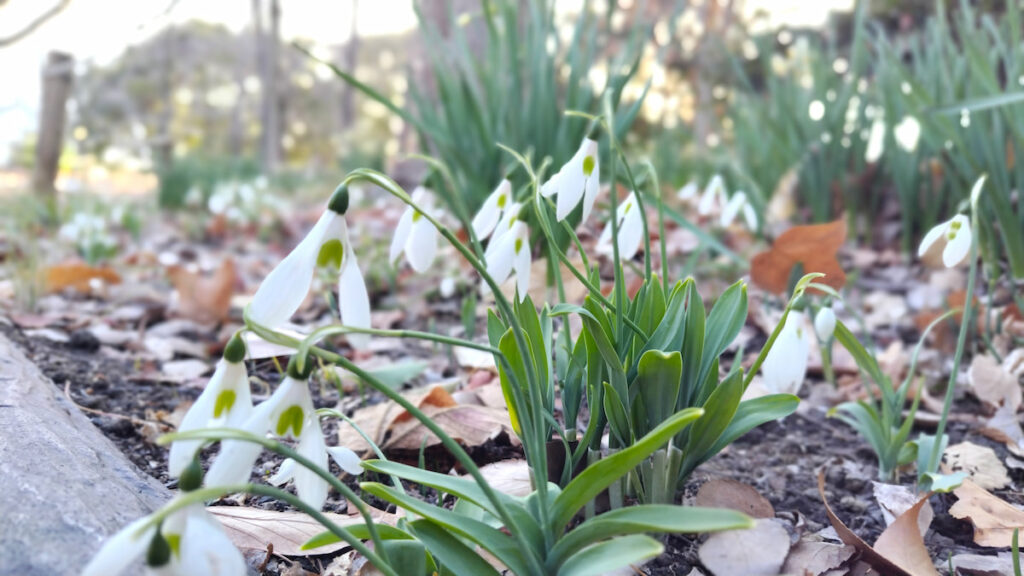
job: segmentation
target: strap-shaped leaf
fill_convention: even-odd
[[[761,424],[787,416],[795,411],[799,404],[799,397],[789,394],[775,394],[760,397],[740,402],[732,421],[711,449],[710,454],[716,454],[740,437]]]
[[[738,281],[725,291],[714,305],[708,317],[701,367],[698,381],[703,382],[707,377],[713,362],[720,356],[736,337],[744,324],[747,316],[747,296],[745,283]]]
[[[681,482],[692,470],[716,454],[712,450],[718,440],[728,428],[736,414],[743,392],[743,371],[739,370],[724,381],[713,391],[703,406],[705,414],[689,431],[680,475],[677,481]]]
[[[340,537],[334,533],[329,531],[324,531],[314,536],[301,545],[302,550],[308,550],[337,543],[343,541]],[[412,536],[398,528],[384,524],[375,524],[379,537],[384,540],[399,539],[410,539]],[[341,528],[345,531],[349,533],[354,537],[363,540],[370,539],[369,531],[365,524],[361,524]]]
[[[578,552],[566,560],[558,572],[558,576],[599,576],[610,572],[616,569],[660,555],[664,549],[663,545],[649,536],[634,534],[602,542],[588,547]]]
[[[363,490],[373,495],[393,503],[477,544],[492,554],[517,574],[526,574],[530,572],[524,554],[537,553],[533,550],[522,550],[512,537],[482,522],[412,497],[379,483],[367,482],[360,485]]]
[[[410,525],[418,539],[426,545],[430,552],[444,567],[446,571],[459,576],[499,576],[499,572],[485,560],[479,554],[443,528],[427,520],[422,519],[413,521]]]
[[[549,555],[548,567],[556,567],[571,555],[591,544],[611,537],[639,533],[702,533],[726,530],[752,528],[754,523],[751,518],[735,510],[700,507],[667,505],[637,505],[610,511],[577,526],[557,543]]]
[[[617,480],[634,468],[656,450],[663,446],[670,438],[702,415],[704,410],[693,408],[678,412],[631,446],[587,467],[570,483],[556,499],[551,510],[552,533],[559,533],[586,503],[592,500],[613,482]]]

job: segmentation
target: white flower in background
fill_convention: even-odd
[[[512,203],[512,191],[511,182],[507,179],[503,179],[493,192],[489,195],[472,221],[472,227],[477,237],[482,240],[491,234],[506,211]]]
[[[923,257],[935,244],[944,245],[942,252],[943,264],[948,268],[954,267],[964,260],[969,253],[972,241],[972,233],[970,225],[970,221],[966,215],[959,214],[953,218],[934,227],[923,238],[918,251],[918,257]]]
[[[832,308],[827,306],[821,308],[816,315],[814,323],[816,334],[820,342],[827,343],[833,336],[836,325],[836,317]]]
[[[391,244],[389,260],[393,265],[403,252],[411,267],[417,272],[425,272],[433,262],[437,251],[437,231],[431,223],[418,211],[411,206],[407,206],[399,221]],[[412,194],[412,200],[427,212],[432,214],[434,206],[428,190],[423,187],[417,187]]]
[[[766,389],[773,393],[787,393],[794,394],[800,389],[806,374],[810,349],[810,339],[804,327],[802,314],[791,310],[787,317],[786,322],[766,357],[762,366],[762,373]]]
[[[599,191],[599,178],[600,174],[597,142],[587,136],[573,157],[541,187],[541,194],[547,196],[557,193],[556,216],[558,221],[564,220],[583,199],[582,223],[587,220],[592,209]]]
[[[288,321],[305,299],[310,289],[316,268],[329,266],[338,271],[338,301],[342,323],[350,327],[370,328],[370,303],[364,280],[349,238],[348,229],[344,215],[348,205],[348,190],[337,190],[323,214],[312,229],[297,247],[272,270],[262,283],[249,306],[250,317],[259,324],[270,327],[278,327]],[[366,335],[348,334],[349,340],[355,346],[365,345]]]
[[[150,517],[145,517],[131,523],[107,541],[84,569],[81,576],[114,576],[122,573],[143,556],[150,560],[163,560],[161,566],[147,566],[147,573],[163,576],[243,576],[248,572],[244,558],[224,532],[218,521],[207,512],[201,504],[194,504],[172,513],[163,521],[159,529],[161,541],[153,541],[157,535],[157,526],[153,526],[139,533],[143,525],[150,521]],[[152,546],[162,546],[162,554],[147,554]]]
[[[873,122],[870,131],[865,151],[865,161],[869,163],[874,163],[878,161],[884,151],[886,126],[884,121],[879,115]]]
[[[487,272],[494,280],[499,285],[505,282],[514,270],[515,274],[520,301],[526,298],[530,284],[530,277],[532,260],[528,229],[525,223],[514,217],[506,230],[502,232],[502,224],[499,223],[498,230],[488,246],[485,255],[486,267]]]
[[[238,428],[246,421],[253,409],[247,371],[244,362],[246,351],[244,340],[236,333],[225,348],[224,356],[218,363],[215,371],[203,392],[188,410],[177,430],[179,432],[211,427],[225,427]],[[200,440],[179,440],[172,443],[168,458],[168,472],[171,477],[179,477],[190,463],[204,441]]]
[[[705,216],[711,213],[716,207],[724,205],[726,201],[726,191],[724,181],[720,175],[716,174],[709,181],[702,194],[697,208],[698,214]]]
[[[917,119],[912,116],[906,116],[894,128],[894,136],[897,143],[904,151],[911,153],[915,151],[921,134],[921,126]]]
[[[270,398],[255,407],[250,416],[239,428],[258,437],[270,432],[279,437],[298,439],[297,452],[322,468],[328,468],[328,454],[319,419],[314,409],[307,382],[294,376],[290,365],[289,374]],[[257,444],[239,440],[223,440],[221,444],[220,452],[204,478],[207,486],[217,486],[247,483],[262,447]],[[294,479],[297,496],[314,508],[321,509],[328,495],[328,483],[307,467],[295,467],[280,474],[279,478]]]
[[[631,192],[617,208],[618,247],[619,255],[622,260],[631,260],[638,250],[643,239],[643,228],[642,215],[635,196],[635,192]],[[602,231],[596,246],[596,251],[600,254],[613,255],[612,238],[612,227],[610,221]]]
[[[749,230],[753,231],[757,231],[758,221],[757,216],[753,207],[749,202],[746,193],[738,190],[732,196],[724,207],[720,216],[720,225],[723,227],[729,227],[735,219],[737,215],[741,212]]]
[[[695,180],[691,180],[685,185],[677,191],[677,198],[684,200],[689,200],[697,197],[699,189],[697,182]]]

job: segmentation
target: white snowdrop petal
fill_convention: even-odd
[[[276,472],[267,479],[268,484],[279,486],[287,483],[293,479],[295,474],[295,470],[297,465],[293,458],[286,458],[279,466]]]
[[[950,223],[948,229],[948,233],[953,235],[952,239],[948,239],[945,247],[943,251],[943,263],[948,268],[954,267],[968,257],[972,241],[972,233],[969,221],[965,215],[957,215]],[[955,222],[959,224],[959,229],[954,231]]]
[[[200,505],[190,509],[185,531],[180,542],[181,550],[179,570],[181,574],[216,576],[243,576],[248,572],[244,558],[228,537],[217,520]]]
[[[741,209],[746,203],[746,199],[745,194],[741,192],[736,192],[722,210],[720,217],[720,225],[723,227],[727,227],[732,224]]]
[[[413,208],[408,207],[403,213],[396,227],[389,250],[389,263],[395,264],[397,260],[405,249],[407,245],[413,225],[413,220],[414,212]]]
[[[558,174],[557,172],[541,185],[540,192],[543,197],[549,198],[558,192]]]
[[[831,307],[822,307],[817,314],[815,318],[815,329],[818,339],[823,343],[828,342],[834,333],[836,325],[836,319],[834,311]]]
[[[275,327],[285,323],[299,307],[305,299],[309,291],[321,246],[334,235],[339,216],[331,210],[326,210],[315,226],[297,247],[276,266],[260,285],[250,304],[250,315],[257,323],[270,327]]]
[[[599,174],[599,167],[595,156],[594,174],[587,179],[583,201],[583,207],[581,224],[586,222],[591,214],[600,189]]]
[[[944,222],[932,228],[924,237],[919,245],[918,254],[919,258],[924,256],[935,242],[936,242],[945,235],[949,222]]]
[[[84,568],[81,576],[114,576],[122,573],[134,562],[145,554],[155,532],[155,528],[149,528],[141,534],[136,535],[139,529],[149,520],[148,516],[134,521],[106,541],[97,553]]]
[[[182,432],[207,427],[214,416],[214,409],[218,396],[223,388],[222,383],[225,377],[225,369],[228,362],[222,359],[218,363],[214,373],[201,394],[188,410],[179,425],[177,431]],[[168,474],[173,478],[178,478],[192,460],[202,444],[203,440],[179,440],[172,443],[168,455]]]
[[[640,209],[632,195],[627,200],[630,209],[624,214],[618,234],[619,253],[622,260],[629,260],[633,258],[639,249],[643,238],[643,228],[642,215]]]
[[[528,235],[525,231],[525,225],[523,225],[523,232],[519,234],[518,239],[521,243],[521,247],[514,254],[513,266],[515,270],[520,301],[524,300],[528,293],[530,285],[531,273],[531,253],[529,243]]]
[[[496,241],[492,240],[494,246],[492,250],[489,250],[486,256],[486,265],[487,272],[499,286],[503,283],[511,273],[513,265],[514,248],[515,238],[513,234],[506,234]]]
[[[677,191],[677,196],[679,199],[686,200],[691,199],[697,196],[698,190],[698,186],[696,181],[692,180],[685,185]]]
[[[204,486],[221,486],[246,483],[251,476],[253,468],[261,450],[261,445],[239,440],[226,440],[221,442],[219,453],[205,475]],[[255,407],[249,417],[241,427],[243,431],[259,436],[264,435],[272,426],[270,419],[272,414],[276,412],[278,407],[286,398],[288,378],[284,383],[266,400]]]
[[[352,475],[360,475],[364,470],[361,464],[361,458],[355,452],[348,448],[339,446],[328,447],[327,451],[330,456],[338,465],[344,471]]]
[[[297,448],[297,452],[308,459],[321,468],[326,469],[328,465],[328,456],[325,442],[318,418],[310,403],[305,424]],[[327,482],[314,471],[304,466],[297,466],[294,473],[294,481],[297,495],[308,505],[318,510],[322,509],[328,495],[329,486]]]
[[[582,171],[582,160],[577,164],[573,159],[563,170],[559,175],[559,183],[556,201],[556,219],[561,222],[569,215],[579,202],[584,193],[586,181]]]
[[[758,221],[756,212],[751,204],[749,202],[744,204],[742,211],[747,226],[750,231],[755,232],[758,228]]]
[[[720,175],[716,174],[710,179],[699,202],[697,210],[700,215],[705,216],[711,213],[716,204],[720,204],[724,199],[726,195],[724,181]]]
[[[341,322],[347,326],[362,328],[371,328],[371,312],[369,298],[364,279],[359,267],[354,252],[348,249],[339,279],[338,297]],[[365,346],[369,340],[369,336],[365,334],[348,334],[348,340],[355,347]]]
[[[435,258],[437,250],[437,232],[433,225],[423,217],[413,223],[406,247],[406,255],[411,267],[417,272],[422,273],[429,269]]]

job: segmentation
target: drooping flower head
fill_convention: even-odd
[[[818,312],[815,317],[815,332],[820,342],[825,343],[829,342],[834,333],[836,325],[836,317],[833,309],[829,306],[823,306]]]
[[[247,371],[244,363],[246,352],[246,346],[240,334],[235,334],[226,346],[223,357],[218,363],[215,371],[203,392],[187,412],[178,428],[178,432],[210,427],[240,427],[253,411]],[[202,445],[203,440],[177,440],[171,444],[168,460],[168,472],[171,477],[179,477]]]
[[[723,178],[718,174],[714,174],[706,186],[698,204],[697,211],[702,216],[706,216],[712,212],[717,207],[721,207],[726,203],[727,195]]]
[[[411,267],[417,272],[425,272],[433,262],[437,251],[437,230],[421,213],[409,205],[401,217],[396,228],[390,249],[389,261],[394,264],[398,258],[403,252]],[[432,197],[426,188],[419,186],[412,193],[412,201],[432,215],[434,207]]]
[[[696,180],[690,180],[689,182],[677,191],[677,197],[682,200],[690,200],[697,197],[699,189]]]
[[[249,418],[242,424],[241,429],[251,434],[262,436],[269,432],[278,437],[298,440],[297,452],[321,468],[328,468],[328,451],[318,417],[314,409],[307,381],[312,366],[310,361],[306,362],[306,370],[299,371],[294,356],[288,367],[288,375],[270,398],[255,407]],[[210,486],[238,484],[247,482],[261,450],[258,444],[237,440],[226,440],[221,443],[220,452],[206,475],[206,484]],[[327,499],[328,483],[311,470],[303,466],[297,466],[277,478],[294,479],[297,496],[313,507],[320,510]]]
[[[557,194],[556,209],[556,220],[563,221],[583,199],[583,206],[581,222],[585,222],[589,217],[599,191],[599,180],[600,176],[598,142],[587,135],[583,140],[578,150],[568,162],[541,187],[541,194],[547,196]]]
[[[757,231],[758,222],[757,215],[753,207],[750,203],[744,191],[737,191],[732,196],[724,207],[720,216],[720,226],[725,227],[729,227],[741,211],[749,231]]]
[[[148,573],[161,576],[193,576],[201,574],[211,576],[244,576],[248,571],[242,555],[224,532],[218,521],[209,514],[200,503],[185,507],[171,514],[158,526],[154,525],[139,532],[150,521],[150,517],[144,517],[128,525],[106,542],[83,570],[82,576],[115,576],[122,573],[140,558],[145,557]]]
[[[518,218],[520,207],[516,205],[513,212],[499,223],[495,232],[485,252],[485,259],[487,272],[500,286],[510,275],[514,270],[520,301],[526,298],[530,284],[530,278],[532,259],[528,228],[525,222]]]
[[[296,248],[270,272],[257,291],[249,307],[250,317],[259,324],[270,327],[277,327],[288,321],[305,299],[310,289],[315,269],[325,267],[338,271],[338,301],[342,324],[363,328],[370,328],[370,305],[365,283],[349,238],[347,223],[344,216],[348,207],[348,188],[342,184],[333,194],[326,209],[313,228]],[[348,339],[356,346],[366,341],[365,335],[350,334]]]
[[[635,196],[635,192],[631,192],[627,197],[617,208],[617,219],[618,249],[620,258],[624,260],[631,260],[638,250],[643,239],[643,228],[642,215]],[[608,255],[613,254],[612,239],[612,227],[609,221],[603,230],[598,240],[596,248],[598,253]]]
[[[477,237],[482,240],[489,236],[513,203],[511,182],[505,177],[488,197],[472,221],[472,228]]]
[[[803,383],[806,373],[810,348],[810,338],[803,324],[803,315],[792,310],[787,316],[785,324],[767,355],[762,366],[762,373],[766,389],[774,393],[786,393],[795,394]]]
[[[972,241],[972,233],[969,219],[966,215],[958,214],[951,219],[932,228],[923,238],[918,251],[918,257],[923,257],[934,245],[942,247],[942,256],[943,264],[948,268],[954,267],[964,260],[969,253]]]

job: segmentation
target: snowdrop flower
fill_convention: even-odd
[[[756,231],[758,223],[756,212],[749,202],[745,193],[741,191],[736,191],[725,206],[720,216],[720,225],[723,227],[729,227],[735,219],[738,213],[742,211],[743,216],[749,230]]]
[[[512,190],[511,183],[506,177],[488,197],[472,221],[472,227],[474,232],[479,239],[484,239],[491,234],[512,202]]]
[[[330,265],[339,272],[338,299],[342,322],[348,326],[366,328],[370,327],[370,305],[365,283],[349,238],[347,224],[344,216],[348,206],[348,189],[340,186],[332,196],[327,209],[301,243],[266,277],[254,296],[249,308],[250,317],[258,323],[270,327],[277,327],[285,323],[300,306],[308,294],[316,268]],[[366,342],[366,335],[349,334],[349,341],[358,346]]]
[[[498,225],[498,230],[485,251],[486,271],[495,281],[499,285],[505,282],[514,270],[515,274],[520,301],[525,300],[530,284],[531,263],[532,263],[528,229],[525,223],[517,218],[513,218],[507,228],[502,233],[502,224]]]
[[[877,117],[873,122],[869,134],[865,152],[865,161],[869,163],[874,163],[878,161],[884,151],[886,125],[884,121],[881,117]]]
[[[970,221],[966,215],[959,214],[951,219],[936,226],[927,233],[919,246],[918,257],[922,257],[938,242],[945,243],[942,254],[943,264],[948,268],[952,268],[964,260],[968,255],[972,241],[972,233],[970,225]]]
[[[178,428],[178,432],[210,427],[240,427],[253,411],[247,371],[244,362],[246,347],[244,341],[239,334],[235,334],[226,347],[223,357],[218,363],[215,371],[203,392],[187,412]],[[168,461],[168,472],[171,477],[180,477],[204,442],[204,440],[178,440],[171,444]]]
[[[352,475],[359,475],[363,472],[363,468],[361,464],[361,459],[353,450],[340,446],[326,448],[329,455],[338,465],[345,472]],[[294,479],[297,471],[302,469],[293,459],[289,458],[284,460],[274,475],[268,478],[268,483],[276,485],[282,485]]]
[[[788,315],[784,325],[762,365],[762,372],[766,389],[774,393],[786,393],[795,394],[802,385],[806,373],[810,348],[810,339],[803,325],[803,318],[800,313],[792,311]]]
[[[423,214],[412,207],[408,206],[399,220],[390,248],[389,262],[395,263],[398,257],[404,252],[407,260],[412,268],[419,273],[425,272],[431,265],[435,257],[437,249],[437,231],[431,223],[425,218]],[[430,214],[433,210],[433,203],[426,188],[421,186],[416,188],[412,194],[412,200]]]
[[[696,180],[692,180],[677,191],[677,198],[684,200],[689,200],[695,198],[698,193],[698,186]]]
[[[827,306],[821,308],[816,315],[814,323],[816,334],[820,342],[827,343],[833,336],[836,325],[836,317],[832,308]]]
[[[297,452],[322,468],[328,468],[328,452],[318,417],[315,412],[306,379],[309,375],[298,373],[294,357],[288,368],[288,375],[270,398],[257,406],[240,428],[248,433],[260,436],[270,432],[277,436],[298,440]],[[240,440],[226,440],[221,443],[220,452],[207,473],[205,481],[208,486],[239,484],[247,482],[261,450],[261,445]],[[315,509],[321,509],[328,495],[328,483],[307,467],[296,467],[280,473],[278,478],[293,479],[298,497]]]
[[[541,195],[549,196],[557,193],[556,216],[558,221],[564,220],[583,199],[582,223],[588,219],[599,191],[599,164],[598,143],[590,137],[585,137],[576,153],[549,181],[542,185]]]
[[[715,174],[708,183],[700,199],[697,210],[700,215],[705,216],[711,213],[715,206],[724,204],[726,200],[726,192],[724,182],[720,175]]]
[[[146,572],[163,576],[192,576],[200,574],[211,576],[244,576],[247,570],[244,558],[224,532],[218,521],[209,514],[201,504],[195,504],[181,509],[169,515],[159,527],[151,526],[139,534],[139,530],[151,519],[147,516],[131,523],[107,541],[84,569],[82,576],[113,576],[122,573],[138,559],[145,556],[148,564]]]
[[[918,143],[921,132],[921,127],[917,119],[912,116],[906,116],[894,128],[894,136],[897,143],[906,152],[911,153],[915,151]]]
[[[643,239],[643,225],[641,212],[635,197],[635,192],[631,192],[629,196],[617,207],[618,249],[620,258],[624,260],[631,260],[638,250]],[[598,240],[596,249],[599,254],[613,255],[612,243],[612,225],[607,223]]]

